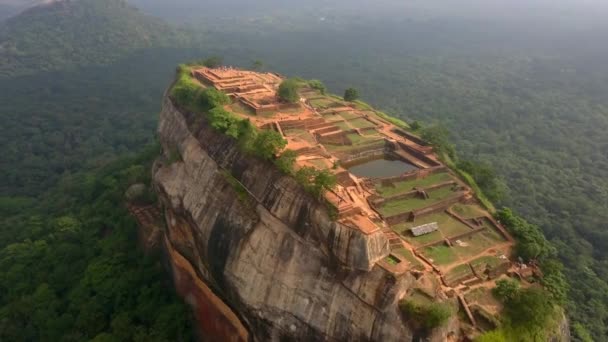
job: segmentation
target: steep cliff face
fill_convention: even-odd
[[[210,287],[234,312],[222,314],[228,327],[244,326],[255,340],[279,340],[286,337],[304,340],[411,340],[412,332],[402,323],[396,302],[416,280],[409,272],[396,277],[375,263],[389,254],[389,244],[381,232],[369,234],[332,222],[325,208],[311,197],[292,179],[281,174],[273,165],[243,154],[233,140],[215,132],[199,118],[175,107],[169,98],[165,98],[160,118],[159,135],[166,157],[158,160],[153,171],[154,183],[164,208],[167,221],[165,246],[172,261],[174,277],[183,279],[185,267],[175,268],[176,262],[182,266],[187,261],[198,279],[190,279],[189,285],[200,281]],[[211,301],[189,298],[193,306],[212,305]],[[181,160],[168,162],[170,154],[179,153]],[[230,336],[231,340],[247,339],[244,333]],[[191,296],[205,295],[191,289],[187,291]]]

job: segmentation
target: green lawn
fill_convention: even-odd
[[[389,254],[385,259],[388,263],[392,265],[396,265],[400,263],[401,261],[395,257]]]
[[[439,265],[446,265],[454,263],[457,259],[457,256],[451,248],[447,246],[443,245],[428,247],[423,249],[422,252],[427,258],[431,259],[434,264]]]
[[[341,122],[336,122],[333,124],[341,129],[341,130],[346,131],[353,129],[348,123],[344,121],[339,121]]]
[[[487,230],[479,233],[480,235],[490,243],[502,243],[506,241],[503,236],[493,229],[489,229]]]
[[[417,218],[415,222],[408,222],[402,225],[406,229],[410,229],[414,227],[433,222],[437,222],[439,226],[439,230],[442,232],[445,237],[448,237],[467,232],[472,230],[468,226],[457,220],[452,217],[444,212],[435,213]]]
[[[500,234],[495,226],[489,220],[485,219],[482,221],[484,222],[484,226],[487,228],[486,231],[480,233],[484,238],[490,242],[495,243],[499,243],[504,242],[506,241],[504,237]]]
[[[415,257],[411,251],[405,248],[400,248],[395,250],[392,252],[402,256],[411,263],[413,269],[414,268],[422,269],[424,268],[420,261]]]
[[[229,106],[229,110],[235,113],[243,115],[256,116],[255,112],[248,107],[244,106],[243,104],[238,101],[236,102],[235,102]]]
[[[445,274],[444,279],[449,283],[454,280],[470,275],[474,275],[469,265],[467,264],[462,264],[455,267],[450,270]]]
[[[480,267],[484,267],[484,265],[488,265],[491,267],[497,266],[503,262],[500,258],[492,256],[483,256],[481,257],[476,259],[470,262],[473,267],[475,268]]]
[[[486,215],[485,211],[478,205],[473,205],[457,204],[451,207],[452,211],[453,211],[460,216],[466,219],[477,218]]]
[[[342,121],[344,120],[341,116],[333,114],[327,114],[323,115],[323,117],[327,122]]]
[[[324,144],[324,145],[329,151],[333,153],[340,152],[347,152],[350,150],[363,147],[380,147],[384,145],[384,140],[382,139],[367,139],[366,143],[364,143],[357,145],[342,145]]]
[[[354,119],[360,117],[360,114],[354,112],[350,112],[346,111],[345,112],[341,112],[337,114],[343,117],[343,118],[347,120]]]
[[[364,145],[381,140],[377,137],[371,136],[372,137],[364,136],[360,135],[356,133],[351,133],[346,136],[352,141],[353,145]]]
[[[317,143],[313,135],[307,131],[302,129],[289,129],[284,131],[285,136],[290,137],[296,137],[312,144],[313,144]]]
[[[380,195],[384,197],[388,197],[402,193],[410,191],[415,187],[428,187],[435,184],[445,182],[453,179],[451,177],[448,173],[437,173],[422,179],[419,179],[394,183],[393,186],[388,186],[384,187],[379,183],[376,184],[376,189]]]
[[[406,240],[416,247],[417,247],[434,242],[440,241],[444,239],[440,232],[438,231],[416,237],[415,237],[410,233],[409,229],[401,230],[401,234],[405,240]]]
[[[339,103],[334,100],[329,98],[324,97],[326,98],[317,98],[309,100],[310,105],[315,108],[317,109],[321,109],[331,107],[334,103]]]
[[[411,211],[429,206],[441,201],[449,197],[455,193],[449,186],[433,190],[428,192],[429,199],[425,199],[418,197],[411,197],[403,199],[387,201],[378,209],[383,216],[390,216]]]
[[[374,127],[376,126],[369,121],[363,118],[357,118],[357,119],[349,121],[350,125],[356,128],[363,128]]]
[[[472,290],[465,294],[465,299],[469,304],[476,303],[483,306],[491,306],[500,307],[502,306],[501,302],[494,297],[491,290],[484,287],[480,287]]]
[[[467,246],[459,246],[454,241],[453,245],[453,249],[456,254],[462,258],[469,258],[476,255],[493,246],[495,242],[490,241],[481,234],[482,233],[478,233],[463,239],[460,239],[461,242],[466,243]]]

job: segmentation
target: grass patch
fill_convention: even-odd
[[[254,116],[256,115],[254,111],[250,108],[242,104],[241,102],[237,101],[230,105],[229,106],[229,110],[235,113],[248,116]]]
[[[396,265],[400,263],[401,261],[397,258],[394,256],[389,254],[385,259],[390,265]]]
[[[326,97],[319,97],[321,98],[317,98],[311,99],[309,101],[310,105],[316,109],[322,109],[327,108],[332,106],[332,104],[336,103],[335,101]]]
[[[462,217],[462,218],[469,219],[481,217],[486,215],[484,211],[480,206],[476,205],[455,204],[457,205],[455,205],[451,207],[452,211]]]
[[[375,125],[369,121],[363,118],[359,118],[349,121],[349,124],[354,127],[357,128],[364,128],[375,127]]]
[[[404,257],[407,261],[411,263],[412,267],[412,268],[419,269],[424,269],[424,268],[420,261],[415,257],[411,251],[405,248],[401,248],[394,250],[393,253],[396,253]]]
[[[483,256],[481,257],[476,259],[470,262],[470,263],[476,270],[481,269],[485,269],[486,264],[487,265],[491,267],[494,267],[501,264],[504,261],[500,259],[500,258],[492,256]]]
[[[367,142],[359,145],[340,145],[324,144],[327,150],[333,153],[337,153],[339,152],[346,153],[352,150],[362,148],[370,148],[370,149],[383,147],[385,143],[383,139],[370,139],[368,138]]]
[[[424,188],[435,184],[445,182],[453,179],[452,178],[449,173],[442,173],[432,174],[425,178],[412,180],[408,181],[397,182],[393,183],[393,186],[384,186],[380,183],[376,183],[376,189],[380,195],[384,197],[388,197],[402,193],[410,191],[415,187],[420,187]]]
[[[391,216],[423,208],[437,203],[448,198],[455,193],[450,187],[442,187],[444,188],[437,189],[427,192],[429,199],[425,199],[418,197],[411,197],[403,199],[386,201],[378,210],[384,216]]]
[[[307,142],[311,144],[316,144],[316,141],[313,135],[307,131],[302,129],[290,129],[284,131],[285,136],[290,137],[296,137]]]
[[[446,265],[454,263],[457,259],[457,256],[451,248],[447,246],[443,245],[427,247],[422,250],[422,252],[427,258],[431,259],[434,264],[439,265]]]
[[[379,111],[375,111],[376,115],[385,120],[398,127],[406,130],[410,130],[410,126],[404,121],[394,117],[388,115],[388,114]]]
[[[485,250],[496,244],[492,241],[488,241],[481,233],[478,233],[459,240],[463,243],[467,245],[463,246],[460,246],[456,243],[453,244],[453,249],[456,254],[462,258],[465,259],[475,256],[479,254]]]
[[[335,122],[334,125],[338,127],[343,131],[348,131],[353,129],[348,123],[344,121],[339,121],[341,122]]]
[[[335,114],[324,114],[323,117],[327,122],[332,122],[341,121],[345,120],[339,115]]]
[[[378,138],[372,137],[368,137],[360,135],[356,133],[351,133],[346,135],[352,141],[353,145],[363,145],[368,144],[372,142],[378,141]]]
[[[417,247],[431,243],[441,241],[444,239],[440,231],[435,231],[427,234],[416,237],[413,236],[408,228],[401,231],[402,236],[409,242],[413,245]]]
[[[459,221],[444,212],[435,213],[417,218],[415,222],[408,222],[404,224],[404,228],[408,229],[428,223],[437,222],[439,226],[439,231],[446,237],[453,236],[471,231],[471,228]]]
[[[350,120],[355,119],[360,117],[361,116],[357,113],[348,111],[342,111],[344,112],[340,112],[337,114],[346,120]]]
[[[473,273],[470,266],[467,264],[462,264],[453,268],[446,273],[444,277],[447,283],[451,283],[451,282],[464,277],[473,276]]]

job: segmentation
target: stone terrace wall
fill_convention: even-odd
[[[430,158],[426,154],[421,151],[401,142],[398,142],[399,146],[404,149],[404,150],[418,159],[424,162],[432,167],[438,166],[442,165],[441,164],[434,160]]]
[[[375,182],[379,182],[384,186],[392,186],[395,182],[408,181],[418,179],[422,179],[434,174],[446,171],[447,167],[443,165],[439,165],[441,166],[436,166],[431,168],[415,170],[401,175],[392,177],[376,178],[374,180]]]

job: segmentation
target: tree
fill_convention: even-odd
[[[287,141],[281,136],[281,134],[273,130],[264,130],[258,134],[255,140],[254,145],[255,153],[259,156],[264,159],[269,160],[273,158],[287,145]]]
[[[320,197],[325,190],[331,190],[335,185],[337,181],[335,176],[330,171],[326,170],[319,170],[313,167],[302,167],[296,172],[295,177],[298,182],[303,185],[305,189],[315,196]]]
[[[554,304],[550,299],[548,294],[542,289],[534,287],[520,290],[513,298],[505,302],[505,313],[508,319],[510,327],[519,334],[526,332],[531,336],[543,335],[544,331],[555,312]]]
[[[418,123],[420,122],[416,120],[414,121],[410,124],[410,128],[414,131],[416,131],[420,129],[422,127],[420,123]]]
[[[416,325],[427,331],[431,330],[440,326],[444,325],[452,314],[452,311],[448,305],[441,303],[434,302],[429,304],[419,304],[410,300],[403,300],[399,303],[399,307],[405,319],[409,320]]]
[[[294,79],[287,79],[282,82],[279,87],[278,91],[278,95],[280,99],[286,102],[293,103],[297,103],[299,100],[299,93],[298,95],[299,83]]]
[[[238,138],[238,128],[239,120],[231,113],[227,111],[221,107],[216,107],[209,111],[208,116],[211,127],[234,138]]]
[[[210,68],[215,68],[220,67],[223,63],[223,58],[219,56],[213,56],[206,59],[202,61],[203,66]]]
[[[275,162],[275,164],[283,173],[288,174],[292,174],[293,172],[293,166],[296,160],[297,155],[295,151],[291,150],[287,149],[289,150],[285,150]]]
[[[308,83],[309,86],[313,89],[317,90],[322,94],[324,95],[325,94],[327,89],[323,82],[319,80],[310,80]]]
[[[457,167],[471,175],[483,192],[491,201],[496,202],[503,198],[506,192],[507,187],[499,178],[492,166],[484,162],[464,160],[458,162]]]
[[[517,294],[519,290],[519,284],[517,281],[508,279],[510,280],[498,280],[496,283],[496,287],[492,290],[495,296],[502,301],[507,301],[513,299]]]
[[[527,261],[537,259],[542,259],[554,256],[556,252],[556,250],[544,236],[538,226],[529,223],[523,219],[517,216],[508,208],[504,208],[497,212],[496,216],[511,232],[517,240],[516,251],[517,255]]]
[[[421,138],[431,144],[437,151],[441,153],[446,153],[449,157],[454,157],[455,153],[453,145],[449,141],[449,133],[448,129],[444,126],[439,124],[424,127],[421,131]]]
[[[201,106],[203,110],[207,110],[228,104],[231,102],[230,98],[224,93],[212,87],[209,87],[200,92],[198,96],[198,102],[200,106]]]
[[[359,93],[357,89],[351,87],[346,89],[344,95],[344,100],[347,101],[351,102],[356,100],[359,99]]]
[[[252,67],[253,70],[258,70],[258,71],[262,69],[264,65],[262,61],[258,59],[253,62]]]

